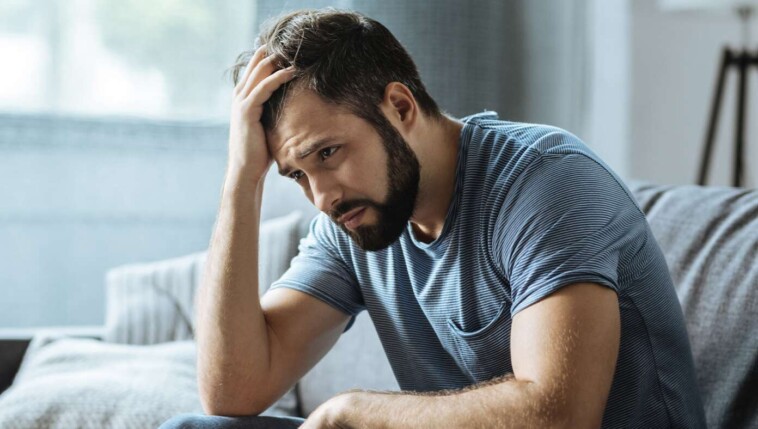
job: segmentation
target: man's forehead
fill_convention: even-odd
[[[296,94],[292,94],[285,102],[275,127],[266,134],[270,151],[274,157],[281,156],[290,156],[289,152],[295,150],[298,146],[329,138],[335,138],[344,133],[349,132],[351,119],[357,119],[357,117],[345,108],[325,101],[311,90],[299,90]]]

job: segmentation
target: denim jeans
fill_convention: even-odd
[[[162,424],[158,429],[296,429],[306,420],[293,417],[281,417],[261,416],[239,417],[209,416],[201,414],[180,414],[170,419]]]

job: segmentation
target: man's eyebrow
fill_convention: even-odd
[[[324,146],[333,142],[335,138],[331,137],[325,137],[309,144],[297,154],[298,159],[303,159],[312,153],[319,150]]]
[[[309,144],[304,148],[297,152],[297,158],[301,160],[305,158],[312,153],[317,151],[323,147],[335,141],[335,137],[324,137],[326,138],[319,139]],[[291,173],[291,168],[285,165],[279,169],[279,174],[286,177]]]

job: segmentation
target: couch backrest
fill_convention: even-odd
[[[723,187],[671,186],[656,186],[633,182],[630,188],[637,199],[666,258],[684,313],[690,338],[696,370],[709,428],[758,428],[758,191]]]

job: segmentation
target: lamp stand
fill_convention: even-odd
[[[734,140],[733,171],[733,186],[738,187],[742,186],[744,167],[745,119],[747,106],[746,101],[748,78],[748,71],[754,66],[758,68],[758,51],[752,52],[748,50],[747,31],[749,27],[749,19],[752,9],[748,8],[740,8],[738,11],[743,22],[743,33],[746,39],[742,50],[735,50],[725,47],[723,51],[721,64],[717,79],[716,87],[711,106],[710,118],[702,155],[698,179],[698,184],[702,186],[706,184],[712,150],[722,103],[723,89],[727,72],[731,67],[738,71],[738,86],[737,109]]]

